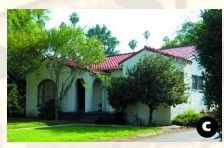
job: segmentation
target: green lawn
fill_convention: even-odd
[[[67,121],[62,121],[46,120],[41,120],[26,118],[8,118],[7,123],[8,123],[7,126],[8,129],[12,129],[25,128],[33,127],[46,126],[57,125],[66,124],[70,124],[75,122]]]
[[[157,132],[161,130],[159,127],[145,127],[123,126],[118,126],[114,127],[110,126],[88,125],[75,125],[59,127],[42,128],[38,128],[22,129],[26,124],[30,127],[36,127],[50,124],[48,120],[44,125],[43,121],[39,122],[35,120],[32,121],[28,120],[29,121],[23,120],[21,121],[16,124],[14,120],[12,123],[9,119],[8,124],[8,142],[49,142],[78,142],[99,141],[103,141],[110,140],[114,138],[124,137],[134,135],[145,133],[150,133]],[[52,123],[56,124],[56,122],[52,120]]]

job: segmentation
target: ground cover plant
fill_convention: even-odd
[[[30,121],[32,120],[24,121],[26,120],[21,121],[21,119],[17,126],[12,125],[15,124],[15,119],[14,122],[10,121],[8,121],[8,141],[11,142],[66,142],[78,142],[99,141],[103,141],[110,140],[115,138],[124,137],[140,134],[146,133],[150,133],[159,132],[161,129],[158,127],[146,127],[124,126],[116,126],[104,125],[106,126],[98,125],[81,125],[77,124],[68,126],[60,126],[40,128],[29,128],[23,129],[24,125],[28,125],[29,127],[36,127],[41,126],[44,124],[43,123],[36,120]],[[52,124],[56,124],[54,120],[54,122],[52,121]],[[49,125],[51,122],[48,121]]]
[[[199,119],[207,115],[208,114],[200,114],[194,110],[190,109],[188,111],[182,114],[180,114],[177,116],[175,118],[172,122],[172,124],[186,126],[196,126],[197,123]]]

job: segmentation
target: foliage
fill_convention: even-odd
[[[8,116],[15,115],[24,115],[25,107],[25,92],[26,84],[25,79],[26,75],[38,69],[40,65],[40,62],[43,58],[42,52],[46,49],[47,45],[46,44],[46,32],[44,29],[44,24],[48,19],[47,15],[49,11],[42,9],[36,9],[32,10],[28,9],[8,9],[7,12],[7,74],[8,82],[7,80],[8,88],[8,95],[7,99],[8,105]]]
[[[105,56],[103,52],[103,48],[101,42],[95,37],[86,37],[82,28],[78,27],[75,25],[70,26],[63,24],[58,28],[54,28],[49,30],[48,37],[48,52],[45,53],[49,60],[46,65],[47,68],[52,80],[56,83],[56,93],[55,104],[56,112],[55,117],[57,121],[58,117],[58,110],[60,110],[60,104],[63,99],[66,95],[73,82],[77,75],[80,69],[87,69],[90,65],[102,63],[105,58]],[[63,78],[60,77],[63,73],[65,77]],[[67,75],[64,74],[67,73]]]
[[[104,49],[104,53],[107,55],[114,55],[118,53],[120,52],[116,50],[115,50],[117,46],[118,46],[120,42],[118,41],[116,37],[113,37],[110,30],[108,30],[108,28],[104,25],[101,27],[98,23],[96,26],[89,29],[87,33],[88,38],[89,37],[93,37],[94,36],[98,38],[102,42]]]
[[[77,24],[79,21],[79,17],[77,13],[75,12],[71,14],[69,19],[73,25]]]
[[[126,106],[130,103],[134,103],[134,100],[131,100],[131,97],[129,97],[130,92],[132,92],[132,88],[130,84],[131,84],[129,79],[124,77],[118,77],[116,78],[111,78],[111,82],[109,87],[107,87],[108,97],[109,98],[107,98],[110,105],[118,111],[116,112],[121,112],[123,115],[125,121],[126,119]]]
[[[129,78],[122,77],[118,77],[116,78],[111,78],[111,85],[107,88],[108,94],[108,100],[110,105],[117,110],[117,111],[121,109],[122,112],[125,112],[125,109],[128,103],[132,102],[132,100],[130,100],[128,96],[130,89],[130,84],[129,86],[130,80],[127,79]]]
[[[167,48],[176,46],[180,46],[192,44],[195,44],[196,38],[196,33],[202,23],[202,21],[199,21],[195,23],[190,21],[187,21],[183,23],[180,27],[180,29],[179,29],[175,32],[175,36],[174,39],[170,40],[168,36],[166,36],[163,38],[164,44],[162,47],[163,48]]]
[[[204,10],[201,14],[201,15],[203,19],[203,23],[200,28],[197,32],[196,48],[198,53],[197,59],[201,65],[205,68],[205,72],[203,74],[204,86],[203,90],[205,97],[205,106],[206,104],[209,110],[210,108],[214,109],[214,112],[215,118],[218,124],[218,130],[220,139],[222,140],[222,10],[215,10],[211,9],[213,10]]]
[[[53,99],[46,101],[42,107],[38,108],[38,110],[40,113],[38,114],[38,118],[42,119],[53,120],[55,119],[55,100]]]
[[[180,70],[176,68],[176,67],[172,65],[172,59],[165,59],[162,55],[154,56],[147,55],[142,59],[132,68],[127,71],[128,76],[127,78],[130,82],[129,87],[130,85],[134,93],[130,90],[129,99],[139,101],[144,104],[146,104],[149,108],[149,120],[148,125],[152,125],[152,117],[153,111],[157,109],[160,104],[166,104],[170,106],[174,106],[182,103],[186,103],[188,95],[186,93],[187,88],[184,82],[184,77]],[[123,90],[125,89],[120,89]]]
[[[203,114],[200,114],[194,110],[190,109],[188,111],[182,114],[180,114],[177,116],[172,120],[172,124],[184,126],[196,126],[199,119],[207,115]]]
[[[17,84],[8,84],[7,89],[7,115],[12,117],[17,116],[24,116],[25,114],[24,106],[22,98],[19,94],[18,88]]]
[[[7,49],[8,53],[7,55],[8,73],[9,77],[18,77],[21,79],[25,78],[26,74],[30,73],[38,68],[40,64],[40,61],[43,57],[42,52],[46,47],[46,32],[44,29],[44,24],[49,18],[45,15],[49,12],[47,10],[39,9],[29,10],[31,9],[9,9],[7,12]]]
[[[145,40],[146,38],[146,47],[147,45],[147,41],[150,36],[150,32],[147,30],[143,33]]]
[[[129,46],[133,51],[133,53],[135,48],[136,48],[138,42],[137,41],[133,39],[133,40],[130,41],[128,45],[129,45]]]
[[[103,141],[112,140],[116,138],[126,137],[141,134],[149,133],[153,133],[161,131],[161,128],[155,127],[142,127],[114,126],[110,126],[88,125],[71,125],[73,126],[69,126],[53,127],[49,128],[27,129],[9,129],[7,130],[8,134],[7,133],[7,138],[9,142],[41,142],[80,142]]]

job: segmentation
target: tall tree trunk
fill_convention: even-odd
[[[149,106],[149,115],[148,126],[151,126],[152,124],[152,118],[153,112],[153,108]]]

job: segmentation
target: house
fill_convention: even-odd
[[[114,112],[114,110],[109,104],[107,98],[107,91],[102,87],[108,85],[96,77],[96,73],[105,73],[112,77],[126,76],[126,71],[138,62],[140,58],[147,54],[155,55],[160,54],[167,58],[173,58],[173,64],[179,67],[185,76],[185,81],[191,89],[189,91],[189,98],[188,103],[184,104],[178,105],[174,107],[161,104],[158,108],[153,114],[153,122],[157,124],[163,125],[170,124],[172,119],[176,117],[177,115],[186,111],[190,108],[198,111],[199,112],[206,108],[203,104],[202,84],[201,73],[204,69],[199,67],[198,62],[194,58],[196,51],[194,46],[180,46],[176,47],[158,50],[150,47],[146,47],[136,52],[115,55],[113,56],[108,56],[103,64],[97,65],[92,65],[90,69],[82,72],[75,80],[68,92],[67,96],[62,101],[61,106],[62,112],[94,112],[98,111],[100,105],[102,105],[102,112]],[[54,97],[54,91],[53,87],[54,83],[50,80],[50,76],[47,71],[47,70],[44,66],[41,70],[27,76],[26,111],[26,116],[34,116],[38,115],[38,106],[41,106],[45,101],[50,99]],[[127,108],[127,119],[130,123],[133,122],[134,115],[138,115],[139,118],[141,118],[143,124],[147,124],[148,120],[149,110],[147,106],[142,104],[139,102],[135,105],[129,105]],[[87,87],[83,87],[82,83],[87,84]],[[61,77],[63,78],[63,74]]]

